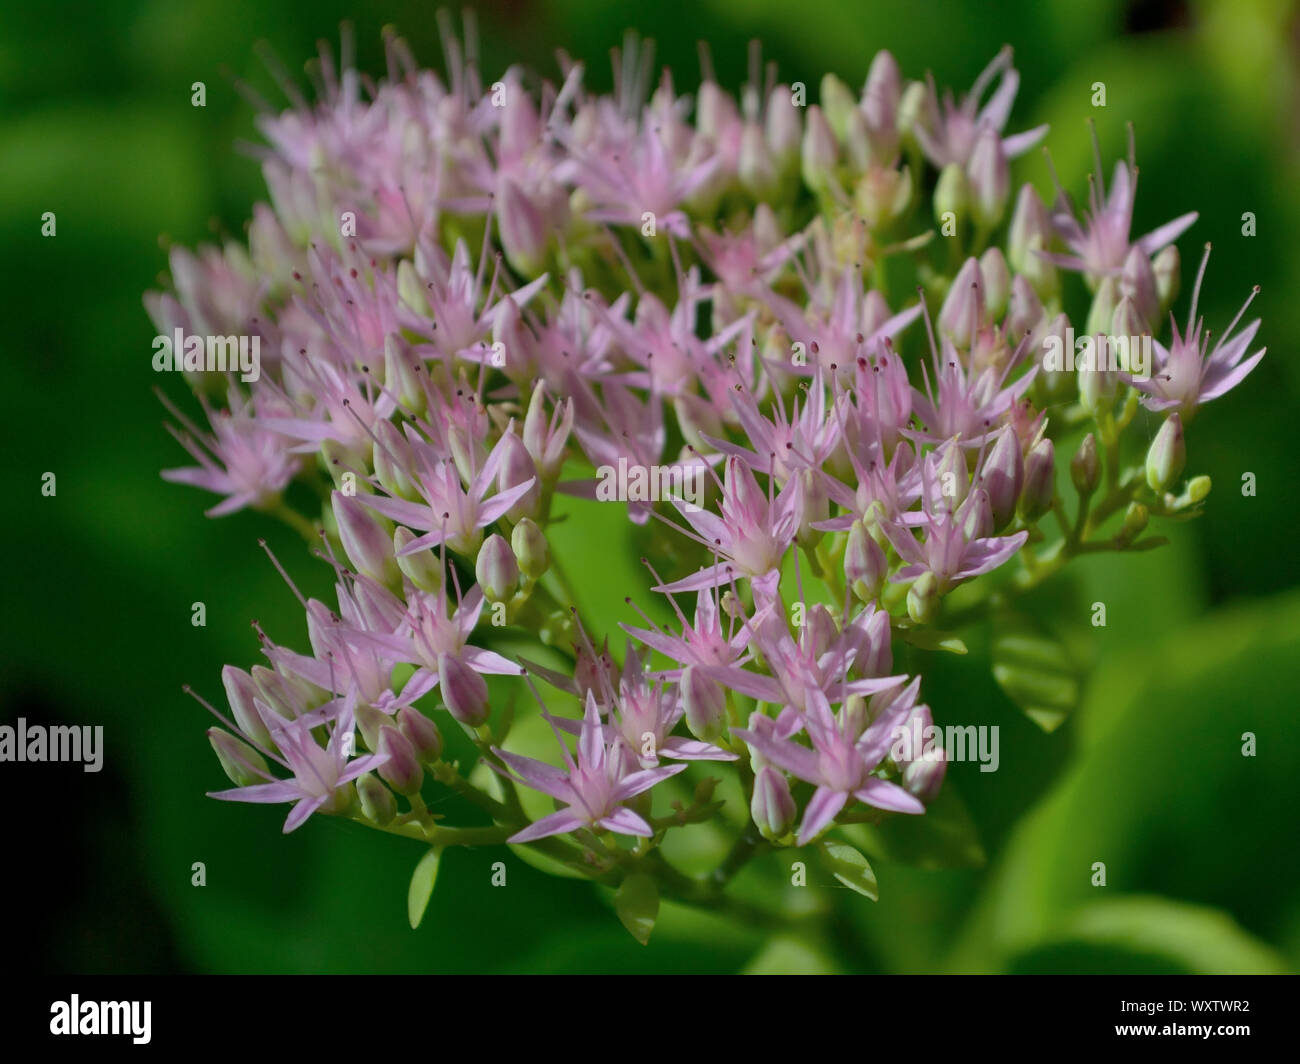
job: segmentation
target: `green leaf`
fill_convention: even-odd
[[[644,946],[648,942],[659,912],[659,896],[657,884],[653,878],[643,873],[633,872],[624,879],[615,897],[615,910],[624,927]]]
[[[1024,974],[1062,970],[1103,972],[1160,970],[1183,974],[1280,974],[1286,971],[1285,961],[1271,948],[1241,928],[1230,916],[1212,909],[1159,897],[1132,896],[1098,901],[1084,906],[1067,918],[1059,932],[1012,959],[1011,971]]]
[[[417,929],[423,918],[435,884],[442,851],[438,848],[432,848],[424,856],[417,865],[413,873],[408,890],[408,918],[412,929]]]
[[[823,949],[803,939],[790,935],[777,935],[769,940],[766,944],[745,967],[741,974],[750,975],[794,975],[839,974],[839,968]]]
[[[839,882],[850,889],[874,901],[878,899],[879,895],[876,877],[867,859],[854,847],[842,843],[824,842],[821,846],[821,851],[828,868]]]
[[[951,633],[920,627],[904,627],[896,630],[898,634],[905,642],[922,649],[934,651],[941,650],[960,655],[966,655],[969,649],[961,638]]]
[[[1004,614],[995,621],[995,633],[992,646],[993,674],[996,681],[1025,714],[1045,731],[1054,731],[1077,706],[1081,696],[1080,674],[1064,643],[1055,634],[1033,624],[1022,615]]]

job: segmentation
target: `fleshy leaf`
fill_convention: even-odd
[[[648,942],[659,912],[659,897],[657,885],[652,877],[635,872],[626,877],[617,892],[614,903],[617,914],[624,927],[644,946]]]
[[[921,649],[934,651],[941,650],[960,655],[966,655],[969,651],[964,641],[955,634],[922,627],[903,627],[896,630],[902,640]]]
[[[850,889],[874,901],[878,899],[879,895],[876,877],[866,858],[854,847],[842,843],[826,842],[820,846],[823,856],[830,871],[839,882]]]
[[[997,618],[992,646],[993,676],[1006,694],[1044,731],[1053,732],[1077,706],[1081,696],[1080,674],[1063,642],[1055,634],[1033,625],[1024,616],[1007,614]]]
[[[432,848],[424,856],[417,865],[412,875],[408,890],[408,918],[412,929],[417,929],[422,920],[435,885],[442,851],[438,848]]]

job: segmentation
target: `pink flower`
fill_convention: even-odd
[[[566,770],[558,769],[543,762],[494,747],[493,751],[526,786],[555,798],[567,807],[539,820],[510,837],[509,843],[521,843],[586,827],[603,829],[626,835],[652,837],[653,831],[644,818],[622,804],[686,768],[683,764],[628,771],[628,761],[619,755],[620,737],[610,741],[602,724],[595,696],[589,691],[575,760],[557,732]]]
[[[1197,317],[1197,304],[1210,249],[1207,245],[1197,277],[1186,327],[1181,335],[1171,315],[1172,341],[1168,347],[1153,339],[1153,370],[1149,379],[1128,378],[1133,387],[1146,394],[1142,404],[1155,411],[1178,410],[1185,420],[1202,404],[1223,395],[1242,381],[1260,361],[1266,352],[1264,347],[1243,361],[1261,324],[1258,319],[1247,325],[1242,333],[1233,338],[1231,334],[1260,288],[1255,288],[1227,328],[1210,349],[1208,333],[1202,335],[1203,319]]]

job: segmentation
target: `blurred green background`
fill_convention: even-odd
[[[252,45],[265,38],[293,70],[353,20],[362,70],[382,73],[381,26],[395,24],[423,63],[441,63],[433,10],[427,2],[123,3],[4,5],[0,12],[0,231],[6,252],[4,431],[6,438],[3,719],[105,725],[106,767],[98,776],[67,765],[0,765],[18,965],[40,972],[199,971],[1294,971],[1300,968],[1300,729],[1300,570],[1294,548],[1300,261],[1298,34],[1295,6],[1282,2],[1012,2],[669,0],[643,5],[595,0],[495,0],[478,8],[485,72],[520,61],[553,78],[556,47],[587,60],[591,85],[609,86],[608,51],[630,26],[653,38],[682,90],[698,84],[697,39],[709,40],[720,81],[735,89],[744,78],[747,40],[757,35],[784,79],[816,84],[828,70],[859,86],[876,48],[891,48],[908,77],[932,69],[939,84],[963,90],[1003,43],[1012,43],[1023,79],[1012,128],[1048,121],[1055,165],[1077,197],[1088,162],[1085,118],[1096,117],[1108,159],[1122,150],[1125,120],[1135,121],[1141,176],[1137,232],[1193,208],[1202,218],[1180,245],[1189,276],[1205,240],[1215,243],[1202,307],[1217,333],[1257,282],[1267,358],[1238,391],[1205,409],[1190,436],[1189,472],[1210,474],[1215,486],[1205,519],[1171,528],[1172,546],[1150,555],[1087,559],[1036,604],[1046,616],[1067,603],[1107,602],[1109,626],[1084,635],[1094,664],[1078,711],[1052,735],[1030,724],[995,684],[978,638],[971,657],[926,664],[924,692],[938,719],[1001,726],[1000,771],[959,764],[949,774],[950,812],[963,802],[982,850],[956,846],[946,861],[914,863],[905,840],[874,856],[879,902],[839,889],[834,913],[795,941],[667,907],[649,947],[637,946],[593,887],[541,875],[503,852],[449,852],[422,928],[410,931],[403,900],[419,847],[324,818],[282,837],[283,808],[217,804],[203,793],[226,784],[205,740],[206,715],[179,690],[185,681],[218,698],[220,665],[255,661],[254,617],[282,642],[303,642],[302,614],[255,544],[265,534],[305,590],[324,595],[329,584],[290,533],[253,514],[205,520],[206,495],[159,480],[183,455],[163,429],[142,295],[167,265],[159,236],[188,245],[240,229],[264,191],[256,164],[231,146],[257,137],[231,73],[280,100]],[[606,573],[574,574],[582,592],[620,612],[625,590]],[[1050,192],[1043,161],[1033,153],[1014,174]],[[489,887],[490,862],[507,859],[509,887]],[[190,106],[192,82],[207,83],[207,108]],[[190,626],[192,602],[206,602],[208,627]],[[57,237],[40,236],[43,211],[57,212]],[[1107,108],[1090,106],[1093,82],[1107,83]],[[780,862],[745,874],[781,883]],[[57,473],[57,496],[40,495],[43,472]],[[1106,862],[1107,886],[1091,886],[1094,861]],[[194,861],[206,863],[207,886],[190,885]],[[1257,756],[1241,756],[1243,732],[1257,736]],[[1257,495],[1241,495],[1242,473],[1256,474]],[[1256,215],[1257,236],[1241,235],[1246,211]],[[591,544],[617,529],[588,528]]]

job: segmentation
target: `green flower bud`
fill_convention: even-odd
[[[1146,478],[1153,491],[1164,492],[1172,486],[1184,468],[1186,455],[1182,423],[1179,414],[1175,412],[1168,417],[1155,436],[1146,458]]]
[[[1175,244],[1169,244],[1156,256],[1152,265],[1155,278],[1156,290],[1161,314],[1167,313],[1177,296],[1180,286],[1181,273],[1179,253]]]
[[[244,734],[265,746],[272,745],[269,732],[253,701],[261,697],[261,693],[250,675],[234,666],[228,665],[223,668],[222,679],[235,722]]]
[[[1010,225],[1007,244],[1009,262],[1017,274],[1028,274],[1040,260],[1034,252],[1034,248],[1043,248],[1051,238],[1052,231],[1046,210],[1037,192],[1032,185],[1026,184],[1020,188]]]
[[[524,518],[514,527],[511,538],[511,546],[520,570],[530,580],[536,581],[546,572],[550,565],[549,549],[546,538],[540,527],[529,518]]]
[[[1204,475],[1192,478],[1188,483],[1186,489],[1186,494],[1190,505],[1198,504],[1208,497],[1212,486],[1211,477]]]
[[[801,151],[801,168],[804,182],[810,190],[817,194],[825,194],[830,189],[838,159],[838,146],[833,133],[820,107],[812,105],[808,109]]]
[[[355,783],[363,814],[369,820],[381,826],[389,824],[394,818],[397,812],[396,801],[392,793],[379,778],[370,773],[364,773]]]
[[[265,759],[251,746],[225,731],[215,727],[208,730],[208,738],[224,772],[237,787],[244,787],[268,782],[270,774]]]
[[[403,574],[418,588],[429,593],[436,593],[442,586],[444,573],[442,565],[437,555],[432,550],[424,550],[405,555],[400,552],[418,537],[405,527],[400,526],[395,529],[393,539],[397,565]]]
[[[1081,367],[1078,372],[1078,383],[1080,403],[1088,413],[1097,418],[1111,410],[1117,396],[1120,381],[1116,371],[1100,367],[1090,369]],[[1098,338],[1100,342],[1106,342],[1105,336]]]
[[[927,104],[927,88],[923,82],[913,81],[904,88],[899,103],[896,118],[897,127],[901,136],[912,144],[916,144],[915,129],[928,127]]]
[[[420,381],[421,374],[418,370],[421,361],[401,344],[396,336],[390,335],[385,344],[384,380],[386,388],[392,392],[405,407],[419,413],[424,410],[425,393]]]
[[[970,207],[970,187],[965,171],[959,164],[951,163],[941,171],[933,197],[935,220],[940,226],[945,222],[944,215],[949,212],[953,213],[960,222]]]
[[[933,572],[928,571],[919,576],[907,593],[907,609],[909,617],[917,624],[927,624],[933,621],[938,614],[940,602],[938,580]]]
[[[368,750],[376,753],[379,749],[380,735],[382,728],[391,724],[391,719],[387,714],[364,701],[358,701],[355,713],[356,725]]]
[[[837,140],[842,144],[846,141],[851,113],[857,110],[857,102],[848,86],[834,74],[828,73],[822,79],[820,86],[820,103],[827,121]]]
[[[1115,538],[1117,545],[1126,546],[1133,542],[1147,526],[1149,519],[1149,513],[1147,507],[1137,502],[1132,502],[1127,508],[1121,529]]]
[[[372,429],[376,438],[372,451],[373,465],[376,478],[385,491],[391,495],[411,501],[420,498],[419,491],[406,474],[403,464],[410,460],[409,446],[395,425],[386,419],[377,419]]]
[[[1095,437],[1090,433],[1085,436],[1070,463],[1071,477],[1076,490],[1081,497],[1089,497],[1095,490],[1099,482],[1100,465]]]
[[[1094,335],[1109,333],[1112,320],[1120,298],[1119,286],[1115,278],[1107,276],[1102,280],[1095,293],[1086,322],[1086,331]]]
[[[1007,308],[1011,287],[1011,280],[1006,261],[1000,249],[995,246],[987,249],[979,260],[980,272],[984,281],[986,309],[990,319],[1001,319]]]

